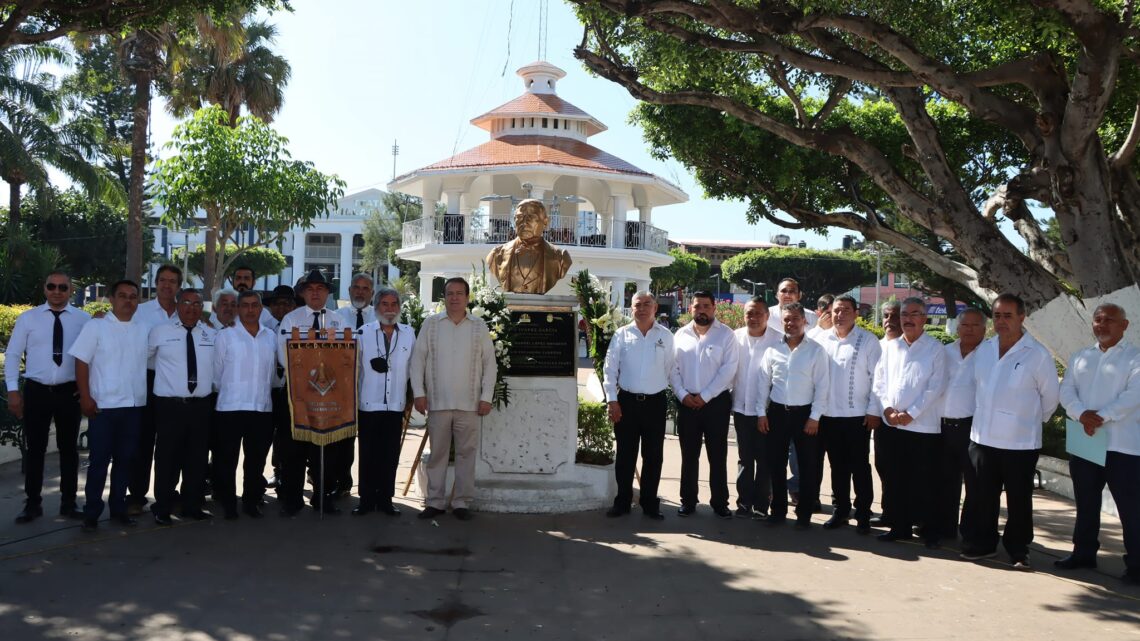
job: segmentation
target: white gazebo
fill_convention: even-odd
[[[633,282],[639,290],[649,289],[649,268],[670,264],[667,233],[652,224],[653,207],[685,202],[689,197],[676,186],[587,143],[588,137],[606,130],[605,125],[557,95],[556,84],[566,72],[542,60],[518,69],[526,90],[522,95],[470,121],[491,134],[489,142],[395,178],[387,188],[422,198],[424,218],[404,224],[401,258],[420,262],[421,299],[431,301],[433,278],[469,275],[492,248],[513,238],[512,205],[525,197],[544,199],[552,216],[546,239],[555,245],[568,246],[573,262],[572,273],[584,268],[612,286],[612,301],[621,306],[626,283]],[[568,278],[559,283],[550,294],[570,294]],[[446,202],[446,214],[437,217],[434,212],[439,202]]]

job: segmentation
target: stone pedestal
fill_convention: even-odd
[[[476,465],[474,509],[479,511],[525,513],[556,513],[608,508],[617,491],[612,465],[603,467],[575,464],[577,444],[577,381],[574,375],[554,376],[512,376],[507,379],[511,394],[510,405],[494,410],[482,421]],[[508,294],[508,303],[513,311],[526,311],[534,317],[549,311],[572,311],[577,307],[574,297]],[[425,455],[417,479],[422,494],[426,494]],[[566,346],[570,354],[576,354],[576,319],[570,345]]]

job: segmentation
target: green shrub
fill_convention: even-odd
[[[719,301],[716,306],[715,315],[716,319],[730,328],[735,329],[745,326],[744,313],[744,305],[725,301]],[[685,312],[678,319],[678,324],[683,325],[688,324],[692,319],[691,313]]]
[[[607,465],[613,463],[614,449],[614,435],[612,426],[608,419],[608,408],[606,403],[594,402],[589,402],[579,398],[578,409],[578,446],[576,458],[576,462],[598,465]]]
[[[43,300],[42,286],[48,274],[62,265],[61,254],[56,247],[42,244],[22,234],[13,239],[1,238],[5,244],[0,250],[0,303],[25,303]]]
[[[931,325],[926,325],[924,329],[927,334],[945,344],[953,343],[956,340],[955,337],[950,335],[946,332],[944,327]]]
[[[1061,459],[1068,460],[1069,456],[1066,450],[1066,414],[1064,408],[1059,408],[1043,425],[1043,441],[1041,453],[1050,456]]]
[[[872,333],[881,340],[884,337],[885,333],[884,329],[880,326],[875,325],[874,323],[861,317],[857,317],[856,321],[856,325]]]
[[[83,306],[82,310],[94,317],[98,313],[110,313],[111,309],[111,306],[109,302],[97,301],[91,301]]]
[[[0,305],[0,345],[7,345],[17,318],[23,312],[33,307],[29,305]]]

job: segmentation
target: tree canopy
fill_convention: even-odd
[[[574,0],[586,32],[576,54],[593,72],[618,83],[644,102],[634,113],[658,155],[673,155],[691,169],[710,196],[747,200],[749,216],[794,228],[840,227],[892,245],[939,275],[990,301],[999,291],[1017,291],[1034,310],[1056,301],[1050,321],[1030,319],[1035,331],[1056,352],[1066,354],[1078,345],[1065,337],[1087,335],[1088,300],[1112,294],[1127,307],[1140,312],[1140,187],[1136,175],[1140,127],[1138,23],[1131,1],[1039,0],[1023,4],[986,0],[883,0],[873,3],[844,0],[787,0],[763,3],[725,0]],[[1051,243],[1029,205],[1053,210],[1063,245]],[[1023,253],[996,226],[1001,217],[1010,221],[1028,248]],[[903,221],[944,241],[946,251],[938,251],[904,228]]]
[[[230,127],[228,115],[222,108],[213,105],[198,111],[193,118],[177,127],[168,146],[176,153],[155,163],[152,187],[155,201],[165,208],[162,219],[166,225],[181,226],[191,219],[203,218],[207,233],[204,289],[211,293],[216,285],[216,275],[225,274],[250,246],[265,246],[277,243],[290,228],[310,228],[316,216],[325,215],[343,193],[344,183],[339,178],[318,172],[311,163],[292,159],[287,147],[287,140],[258,118],[251,116],[240,117],[236,127]],[[230,253],[225,250],[232,236],[239,230],[253,231],[257,241]]]
[[[768,289],[775,290],[781,279],[788,277],[794,278],[799,283],[803,303],[814,309],[814,301],[821,295],[827,293],[838,295],[855,287],[873,282],[875,274],[875,267],[872,258],[860,252],[828,251],[787,247],[782,248],[754,249],[729,258],[721,264],[722,277],[745,289],[752,287],[747,281],[765,284]]]
[[[230,267],[223,278],[231,278],[235,269],[240,266],[251,268],[258,278],[277,275],[287,266],[287,259],[281,252],[269,247],[249,247],[242,250],[240,259],[232,259],[229,263]],[[188,271],[199,278],[203,278],[205,273],[206,256],[205,245],[198,245],[190,254],[186,262]],[[182,252],[184,248],[175,250],[172,262],[178,265],[182,265],[183,259]],[[232,245],[227,245],[226,252],[232,256],[238,252],[239,248]]]
[[[688,287],[694,283],[709,278],[710,264],[707,259],[684,251],[678,248],[671,248],[668,254],[674,259],[670,265],[650,268],[651,288],[655,293],[660,293]]]

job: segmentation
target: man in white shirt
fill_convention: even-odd
[[[845,526],[851,515],[851,485],[855,488],[854,514],[859,534],[870,532],[871,507],[873,502],[873,485],[869,457],[871,432],[879,427],[881,410],[878,399],[872,391],[875,368],[881,355],[881,347],[875,335],[855,325],[859,303],[850,295],[842,295],[830,302],[828,317],[821,316],[820,326],[824,325],[824,318],[834,318],[833,328],[817,334],[816,340],[828,355],[830,366],[830,383],[826,409],[820,420],[821,444],[830,462],[834,512],[823,527],[828,530]]]
[[[807,338],[818,341],[820,336],[831,330],[834,326],[834,322],[832,306],[836,297],[831,294],[823,294],[817,299],[816,306],[817,322],[815,326],[810,328],[806,333]]]
[[[798,282],[793,278],[785,278],[778,283],[776,296],[777,304],[769,308],[768,327],[778,332],[783,332],[782,315],[782,309],[785,304],[801,302],[802,293]],[[818,324],[818,314],[805,308],[805,333]]]
[[[734,331],[739,353],[737,372],[733,384],[733,423],[736,434],[738,454],[738,474],[736,482],[737,497],[735,515],[739,518],[763,519],[767,517],[771,487],[771,480],[766,461],[766,439],[760,433],[757,426],[756,400],[760,359],[768,348],[782,340],[783,334],[768,328],[768,310],[762,297],[756,296],[746,303],[744,313],[746,325]]]
[[[881,304],[881,324],[884,331],[884,336],[880,341],[880,347],[884,349],[888,342],[902,337],[901,318],[901,303],[896,300],[890,300]],[[874,447],[874,465],[882,487],[884,477],[890,475],[885,466],[889,458],[888,453],[890,449],[889,438],[894,432],[890,430],[878,429],[873,433]],[[889,516],[885,502],[881,501],[882,515],[871,518],[870,525],[875,526],[889,526],[890,522]]]
[[[304,340],[310,328],[340,335],[345,328],[351,328],[341,317],[326,308],[331,289],[323,274],[314,268],[305,278],[301,294],[305,301],[305,306],[297,308],[283,317],[278,334],[278,363],[287,363],[285,345],[295,327]],[[303,491],[306,463],[311,467],[319,466],[320,448],[312,443],[294,441],[286,457],[283,481],[279,493],[283,505],[281,512],[282,516],[291,517],[303,508]],[[314,489],[311,505],[333,515],[340,511],[335,502],[336,496],[334,490],[337,479],[335,473],[338,468],[336,459],[337,448],[325,448],[324,467],[320,472],[323,480],[318,485],[324,486],[326,496],[321,500],[318,487]]]
[[[105,505],[102,496],[111,464],[111,489],[109,499],[111,516],[124,525],[134,525],[135,521],[127,512],[126,491],[139,438],[139,426],[147,397],[147,366],[149,325],[132,319],[138,307],[139,287],[134,281],[122,280],[110,286],[112,309],[110,313],[85,325],[69,352],[74,357],[81,410],[88,419],[89,464],[85,489],[84,531],[94,532]]]
[[[373,291],[374,287],[372,277],[362,272],[353,276],[349,289],[351,305],[335,310],[343,318],[346,325],[359,331],[364,324],[376,321],[377,317],[372,307]],[[354,483],[351,471],[355,459],[356,447],[356,437],[351,437],[337,442],[328,447],[337,449],[336,457],[339,463],[339,470],[335,476],[337,480],[336,493],[340,496],[349,496]]]
[[[941,343],[923,332],[927,318],[925,301],[912,296],[901,303],[902,336],[885,344],[875,372],[873,388],[883,410],[884,424],[877,429],[879,433],[890,432],[890,438],[884,442],[882,493],[884,513],[890,515],[889,530],[877,538],[887,542],[911,539],[913,525],[930,523],[936,464],[941,447],[939,405],[947,384],[945,350]],[[938,536],[932,531],[924,531],[926,547],[933,549],[939,546]]]
[[[201,322],[203,304],[200,291],[189,288],[181,290],[177,297],[178,323],[160,323],[149,331],[148,355],[155,365],[154,396],[156,418],[155,471],[155,501],[151,509],[157,525],[172,526],[171,512],[180,476],[182,481],[182,516],[199,520],[210,517],[210,513],[202,509],[213,405],[213,379],[215,331]]]
[[[218,333],[215,347],[214,376],[219,389],[216,408],[218,420],[218,443],[213,466],[213,487],[215,499],[221,503],[226,520],[237,519],[236,472],[240,452],[244,455],[243,472],[242,511],[252,518],[262,518],[260,504],[265,488],[264,469],[273,434],[271,384],[275,372],[277,342],[273,332],[260,323],[262,307],[260,296],[255,291],[248,290],[238,295],[238,323]]]
[[[976,494],[976,477],[969,458],[969,441],[976,401],[974,377],[974,355],[985,336],[986,318],[983,312],[975,308],[968,308],[959,314],[957,331],[959,339],[945,346],[948,384],[940,407],[942,444],[934,502],[932,522],[923,526],[932,529],[939,539],[954,540],[959,536],[959,522],[962,532],[969,531],[970,505],[961,499],[964,482],[967,499]]]
[[[613,505],[606,513],[610,518],[629,514],[633,493],[632,486],[639,445],[643,462],[640,483],[640,503],[644,516],[656,520],[662,520],[658,490],[663,459],[668,379],[673,366],[673,335],[654,320],[657,308],[656,299],[650,292],[636,292],[632,299],[633,322],[617,330],[611,340],[605,357],[603,385],[608,403],[608,416],[613,424],[616,442],[615,473],[618,490]]]
[[[147,404],[143,411],[139,432],[139,444],[136,452],[129,482],[127,499],[128,511],[132,516],[141,514],[148,501],[147,494],[150,490],[152,466],[154,457],[157,423],[153,390],[155,376],[153,359],[149,359],[147,367]],[[155,298],[139,305],[133,317],[134,321],[142,323],[149,327],[177,322],[177,296],[183,280],[182,270],[173,264],[163,264],[157,270],[155,276]]]
[[[255,270],[247,265],[241,264],[232,269],[230,281],[233,289],[239,293],[245,291],[255,291],[256,275]],[[259,321],[263,325],[272,329],[276,327],[277,321],[271,314],[267,307],[263,306]]]
[[[42,494],[45,458],[51,426],[54,419],[60,463],[60,516],[82,517],[76,503],[79,460],[78,436],[81,417],[75,380],[75,361],[67,352],[90,317],[87,313],[69,304],[72,283],[67,273],[56,271],[47,275],[43,291],[46,303],[19,314],[7,343],[5,375],[8,398],[8,410],[14,417],[23,421],[23,431],[26,442],[26,454],[24,460],[25,506],[15,519],[17,523],[27,523],[43,515]],[[25,360],[25,385],[23,393],[19,389],[20,363]]]
[[[722,518],[733,518],[728,506],[727,463],[728,418],[733,406],[729,389],[737,372],[738,348],[733,331],[715,318],[715,301],[708,291],[693,292],[690,310],[692,321],[678,330],[674,337],[674,365],[671,376],[672,391],[682,403],[678,409],[677,426],[682,455],[681,478],[681,504],[677,513],[684,517],[694,514],[698,500],[698,482],[702,441],[705,446],[709,465],[710,505],[716,515]]]
[[[993,325],[997,335],[979,346],[975,359],[976,406],[971,431],[970,457],[977,476],[977,495],[967,499],[971,506],[970,531],[963,534],[964,543],[962,557],[968,561],[995,557],[998,540],[998,523],[1002,490],[1006,492],[1007,520],[1001,541],[1016,569],[1030,570],[1028,547],[1033,538],[1032,494],[1035,468],[1042,442],[1042,424],[1056,409],[1059,398],[1059,385],[1054,359],[1044,347],[1024,330],[1025,308],[1023,301],[1015,294],[1005,293],[997,297],[993,306]]]
[[[794,442],[800,470],[800,499],[796,506],[796,529],[809,529],[819,494],[820,482],[817,465],[819,441],[818,434],[819,421],[827,402],[830,375],[827,354],[819,344],[806,338],[804,308],[800,303],[788,303],[782,309],[783,339],[767,349],[760,360],[757,382],[756,412],[758,430],[767,437],[766,451],[772,489],[771,511],[767,520],[769,525],[783,525],[787,512],[786,469],[789,443]]]
[[[229,288],[220,288],[213,293],[211,314],[208,323],[212,328],[218,331],[235,325],[237,317],[237,298],[238,292]]]
[[[291,448],[293,441],[291,431],[291,418],[285,381],[284,366],[277,360],[271,391],[273,406],[274,435],[272,448],[271,463],[273,470],[273,476],[267,483],[267,488],[276,488],[280,487],[284,474],[285,453]],[[278,285],[265,300],[266,307],[270,310],[272,322],[262,324],[273,330],[275,337],[280,340],[280,325],[284,316],[296,308],[296,295],[292,287],[285,285]]]
[[[359,335],[361,376],[358,399],[359,419],[359,503],[352,511],[353,515],[363,515],[377,511],[393,517],[401,513],[393,503],[396,476],[400,454],[402,429],[407,400],[410,359],[417,339],[411,326],[397,322],[400,312],[400,295],[394,288],[382,287],[376,293],[375,320],[361,326]]]
[[[1122,339],[1129,323],[1123,308],[1107,302],[1094,309],[1092,330],[1097,343],[1075,353],[1070,359],[1060,389],[1061,402],[1070,418],[1080,423],[1085,433],[1091,436],[1103,429],[1107,437],[1107,450],[1104,467],[1072,454],[1069,463],[1076,501],[1076,520],[1071,554],[1053,563],[1060,569],[1095,568],[1099,539],[1101,496],[1106,483],[1112,493],[1123,529],[1125,572],[1121,579],[1132,585],[1140,585],[1140,349]]]
[[[481,418],[491,412],[497,369],[494,345],[485,322],[467,311],[471,288],[465,279],[455,277],[444,282],[445,311],[425,318],[412,354],[411,381],[416,411],[427,415],[427,428],[431,449],[427,466],[428,490],[425,507],[417,518],[428,519],[444,514],[447,504],[446,480],[449,454],[454,443],[455,459],[451,506],[455,517],[460,520],[471,519],[470,505],[474,496],[475,459]]]

